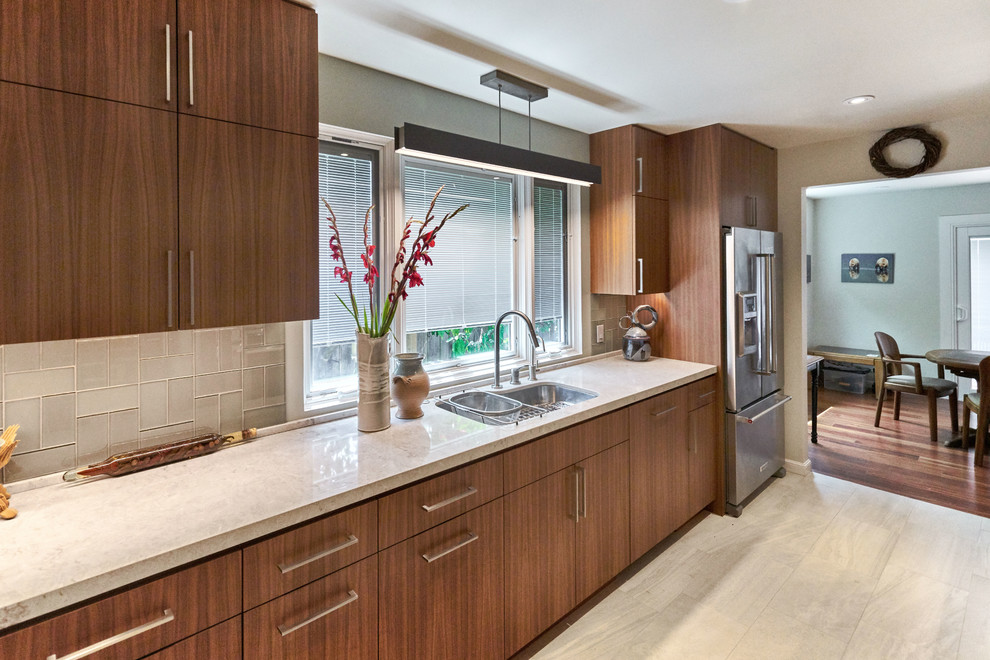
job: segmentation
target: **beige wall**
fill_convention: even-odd
[[[779,150],[778,155],[779,228],[783,233],[786,259],[784,276],[786,391],[795,398],[786,411],[786,454],[789,461],[803,464],[807,459],[807,398],[804,359],[807,345],[805,263],[807,240],[802,203],[802,189],[809,186],[880,179],[884,178],[870,166],[868,155],[869,148],[883,135],[883,131],[866,133],[845,139]],[[955,119],[926,125],[927,129],[939,137],[944,145],[941,160],[930,172],[944,172],[990,166],[990,115]]]

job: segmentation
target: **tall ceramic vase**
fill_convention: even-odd
[[[358,431],[370,432],[384,430],[390,426],[389,350],[389,337],[372,337],[364,333],[356,332],[359,382],[358,413]]]
[[[428,375],[422,366],[423,355],[418,353],[400,353],[395,356],[395,371],[391,378],[392,386],[392,395],[396,400],[398,408],[396,417],[402,419],[415,419],[423,416],[421,405],[429,393],[430,383]]]

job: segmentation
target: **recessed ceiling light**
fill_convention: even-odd
[[[875,95],[860,95],[844,99],[843,103],[849,105],[858,105],[862,104],[867,103],[875,99]]]

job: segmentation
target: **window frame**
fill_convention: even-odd
[[[395,154],[394,138],[320,123],[319,139],[379,151],[379,209],[381,218],[379,250],[385,262],[393,259],[405,220],[402,181],[403,165],[406,158],[429,164],[431,160]],[[316,417],[323,421],[348,416],[356,403],[357,391],[322,397],[309,395],[311,348],[310,321],[286,323],[286,398],[287,420]],[[566,308],[569,342],[556,354],[536,353],[539,363],[546,366],[583,357],[583,296],[581,284],[586,274],[582,257],[582,187],[566,184],[566,224],[567,303]],[[499,176],[512,177],[514,185],[514,226],[513,251],[515,284],[513,309],[523,310],[531,319],[535,311],[535,253],[534,182],[540,178],[494,172]],[[430,371],[431,391],[491,379],[494,360],[487,358],[479,361]],[[528,338],[522,331],[521,319],[513,315],[510,322],[512,347],[510,351],[502,351],[500,367],[503,372],[528,361]],[[405,346],[404,309],[400,306],[393,325],[394,332],[400,343],[392,349],[397,351]],[[442,167],[464,167],[438,159]],[[385,278],[390,267],[389,262],[384,269]]]

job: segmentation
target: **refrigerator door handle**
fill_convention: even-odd
[[[754,257],[757,262],[756,275],[759,312],[759,338],[753,371],[760,375],[772,375],[776,373],[776,361],[774,335],[775,331],[773,313],[774,308],[773,261],[773,255],[767,254],[759,254]]]
[[[736,416],[737,422],[743,423],[752,424],[759,419],[783,405],[792,400],[791,396],[787,395],[772,406],[752,417],[747,417],[740,415]]]
[[[777,362],[774,312],[775,308],[775,280],[774,265],[775,259],[774,254],[765,256],[765,265],[766,271],[764,287],[764,307],[766,331],[765,336],[768,370],[770,374],[777,374]]]

